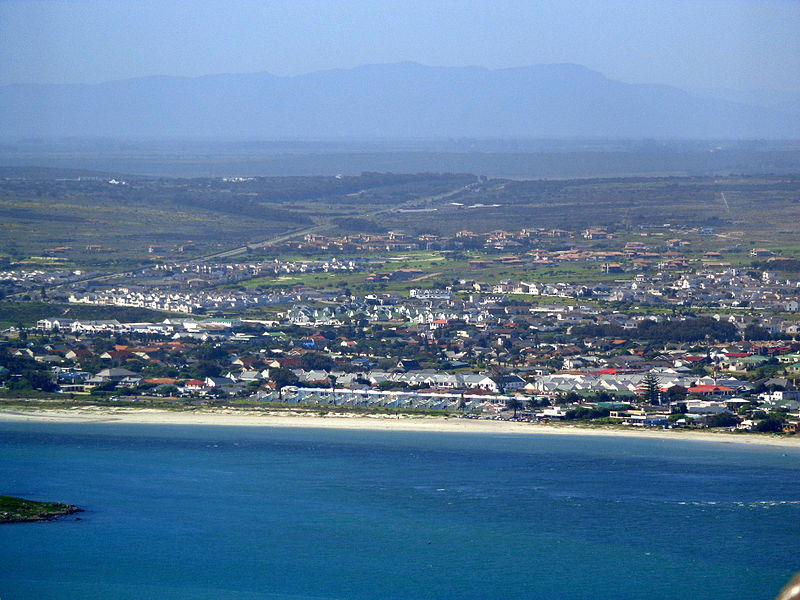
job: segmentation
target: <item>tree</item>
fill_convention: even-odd
[[[569,404],[578,403],[582,401],[582,397],[574,391],[570,391],[566,394],[558,393],[554,401],[555,404]]]
[[[228,357],[228,353],[223,347],[207,344],[197,345],[195,352],[197,358],[202,361],[217,361]]]
[[[279,398],[282,402],[282,389],[287,386],[296,385],[300,382],[298,378],[291,369],[280,367],[282,368],[271,369],[269,375],[270,379],[274,384],[279,393]]]
[[[328,356],[317,353],[307,353],[300,357],[301,367],[306,370],[323,370],[328,371],[334,368],[335,362]]]
[[[567,410],[564,416],[565,420],[579,420],[590,419],[593,412],[593,410],[589,408],[584,406],[574,408]]]
[[[610,413],[609,409],[605,408],[591,408],[584,406],[580,406],[566,411],[565,416],[565,420],[590,420],[592,419],[608,417]]]
[[[142,381],[133,388],[136,393],[141,395],[151,391],[158,386],[154,383],[150,383]]]
[[[219,377],[222,372],[222,367],[216,362],[208,360],[202,360],[195,364],[193,371],[196,377],[200,379],[204,379],[207,377]]]
[[[505,390],[505,383],[504,385],[505,378],[508,373],[507,369],[498,365],[493,364],[489,367],[488,372],[490,378],[494,381],[498,388],[498,393],[503,394]]]
[[[117,386],[116,382],[109,381],[96,386],[91,390],[90,395],[102,395],[107,392],[112,392],[116,390]]]
[[[331,395],[333,403],[335,404],[335,388],[337,380],[337,378],[334,374],[330,374],[329,373],[328,378],[330,382],[331,391]]]
[[[767,418],[757,423],[755,427],[756,431],[761,432],[777,433],[782,431],[784,422],[784,417],[777,413],[770,413]]]
[[[517,411],[524,407],[521,401],[515,397],[511,397],[506,402],[506,409],[514,411],[513,418],[516,418],[517,414]]]
[[[741,416],[748,416],[757,406],[752,403],[747,403],[749,404],[744,404],[740,406],[737,412]]]
[[[541,406],[539,400],[534,396],[529,397],[526,402],[526,406],[529,410],[534,411],[537,407]],[[547,403],[546,399],[544,402]]]
[[[648,372],[643,378],[641,386],[641,393],[644,399],[651,404],[661,404],[660,400],[659,383],[657,376],[651,372]]]
[[[708,418],[707,424],[711,427],[733,427],[740,422],[739,418],[731,413],[724,412],[722,413],[715,414]]]
[[[675,402],[680,402],[684,400],[686,396],[686,392],[684,389],[674,386],[669,388],[667,395],[670,403]]]
[[[772,335],[765,327],[750,323],[746,326],[743,333],[745,340],[766,340],[773,339]]]
[[[594,393],[592,399],[592,401],[597,403],[602,402],[610,402],[614,401],[614,397],[610,393],[605,390],[601,390]]]

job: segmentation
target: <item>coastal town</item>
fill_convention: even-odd
[[[799,281],[784,273],[793,260],[768,249],[735,247],[721,251],[692,251],[690,240],[667,237],[669,226],[641,230],[638,241],[620,240],[605,230],[460,233],[446,239],[404,235],[328,237],[313,235],[268,249],[278,257],[301,251],[326,258],[276,258],[243,262],[173,261],[122,274],[16,267],[0,273],[6,296],[56,302],[62,312],[3,332],[4,365],[0,371],[4,391],[37,389],[70,398],[106,402],[141,402],[152,397],[186,403],[236,403],[440,412],[469,418],[530,420],[539,422],[576,421],[644,427],[726,428],[730,430],[793,433],[800,426]],[[134,321],[71,317],[81,307],[121,307],[169,313],[164,319]],[[555,281],[562,265],[576,265],[591,272],[576,281]],[[332,278],[324,285],[297,283],[296,277]],[[686,237],[715,236],[714,232],[671,230]],[[462,269],[446,279],[441,275],[451,262]]]
[[[25,172],[0,180],[0,191],[17,203],[39,193],[42,224],[52,222],[43,207],[48,203],[76,228],[27,229],[31,235],[14,237],[0,257],[0,395],[12,402],[33,397],[69,404],[247,407],[456,416],[471,419],[586,422],[594,425],[751,431],[791,435],[800,424],[800,262],[795,244],[794,196],[800,183],[791,177],[692,177],[521,182],[464,174],[363,173],[359,176],[162,179],[127,176],[56,178]]]
[[[0,554],[0,600],[92,599],[563,600],[800,600],[800,0],[537,2],[241,1],[0,0]]]

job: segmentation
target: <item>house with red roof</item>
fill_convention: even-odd
[[[183,389],[188,392],[200,392],[207,391],[209,387],[205,382],[197,379],[193,379],[185,382]]]
[[[735,392],[734,388],[718,385],[696,385],[688,388],[688,393],[692,395],[701,396],[709,396],[713,395],[732,396]]]

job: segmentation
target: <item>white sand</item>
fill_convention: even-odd
[[[183,425],[297,427],[358,430],[378,430],[537,435],[544,434],[637,437],[777,446],[800,448],[800,435],[790,436],[745,433],[737,434],[726,432],[650,429],[558,424],[553,425],[518,422],[464,419],[459,418],[394,415],[355,416],[348,414],[329,414],[324,416],[296,411],[207,409],[173,411],[141,408],[87,407],[76,407],[69,409],[26,409],[0,411],[0,421],[13,422],[32,422],[97,423],[114,423]]]

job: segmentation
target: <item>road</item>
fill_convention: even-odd
[[[236,256],[247,253],[248,249],[253,250],[280,243],[312,233],[320,233],[337,227],[332,218],[327,218],[311,226],[296,229],[261,241],[218,253],[195,258],[194,261],[205,261]],[[380,208],[365,212],[359,215],[360,218],[372,218],[403,209],[429,207],[438,202],[469,190],[477,184],[476,182],[438,195],[412,199],[400,204],[385,208]]]
[[[200,261],[207,261],[232,257],[246,254],[249,249],[257,249],[280,243],[312,233],[319,233],[337,227],[332,218],[326,218],[313,225],[295,229],[272,237],[262,241],[212,254],[194,257],[176,264],[189,264]],[[416,208],[428,208],[441,201],[473,188],[478,182],[472,183],[438,195],[412,199],[398,205],[366,211],[359,216],[363,218],[372,218],[403,209]],[[124,278],[131,275],[136,271],[125,271],[127,272],[107,273],[78,280],[82,283],[105,281],[117,278]],[[69,284],[62,284],[45,287],[48,291],[78,282],[74,281]],[[9,299],[31,292],[27,291],[8,296]]]

